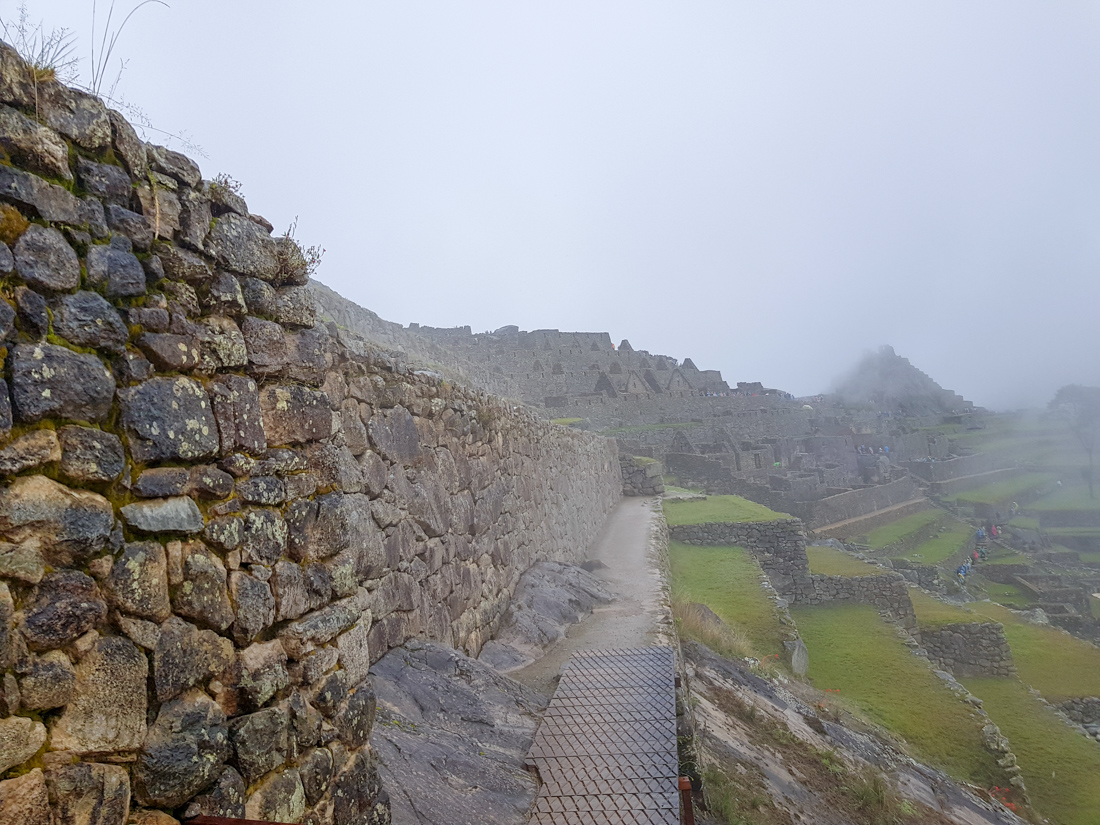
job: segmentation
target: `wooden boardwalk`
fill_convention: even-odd
[[[529,750],[526,765],[537,773],[542,783],[530,822],[534,825],[677,825],[680,821],[676,719],[674,651],[669,647],[576,651],[570,659]]]

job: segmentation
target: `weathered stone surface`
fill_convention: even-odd
[[[247,218],[233,213],[227,213],[218,218],[207,239],[207,251],[214,256],[219,266],[234,272],[268,281],[275,280],[278,272],[278,259],[276,243],[262,228]]]
[[[29,772],[12,779],[0,782],[0,822],[16,825],[54,825],[44,775],[40,768],[35,768]]]
[[[274,288],[265,282],[256,278],[242,277],[240,281],[243,296],[249,314],[261,316],[273,319],[277,311],[277,294]]]
[[[279,634],[287,653],[293,658],[299,658],[316,646],[330,641],[353,625],[359,619],[361,611],[354,603],[354,599],[345,599],[329,605],[289,624],[282,629]]]
[[[376,449],[390,462],[408,465],[412,464],[420,455],[419,434],[413,417],[404,407],[398,406],[389,411],[377,411],[371,418],[368,427],[369,434]]]
[[[89,421],[102,421],[109,412],[115,389],[115,380],[104,364],[94,355],[75,353],[63,347],[49,344],[15,345],[12,356],[12,401],[17,420],[30,423],[49,417],[55,417]]]
[[[264,320],[250,315],[242,323],[241,330],[245,340],[250,368],[255,374],[263,376],[277,374],[287,363],[289,357],[283,328],[273,321]]]
[[[110,229],[125,236],[132,241],[134,247],[141,251],[149,251],[154,237],[152,226],[145,216],[117,205],[108,205],[105,210],[107,222]]]
[[[164,181],[158,180],[155,188],[146,182],[138,183],[134,190],[143,215],[148,219],[155,237],[170,240],[180,228],[181,204],[175,192],[161,185]]]
[[[285,764],[287,755],[288,722],[287,713],[279,708],[268,708],[234,719],[230,725],[230,736],[236,756],[237,766],[245,780],[251,784],[267,773]]]
[[[181,189],[178,194],[181,209],[180,214],[180,229],[177,235],[178,242],[196,251],[201,252],[205,250],[205,240],[209,232],[212,214],[210,201],[201,194],[191,189]]]
[[[351,685],[357,685],[367,678],[370,665],[369,635],[372,622],[372,617],[370,611],[364,611],[354,626],[337,637],[336,645],[339,652],[339,660],[342,667],[346,672]]]
[[[125,768],[114,765],[84,762],[51,768],[45,774],[50,799],[54,806],[55,825],[126,825],[131,801],[129,777]]]
[[[215,702],[199,690],[195,689],[163,705],[149,731],[133,771],[135,799],[147,806],[173,808],[181,805],[193,796],[208,787],[222,775],[222,765],[231,752],[225,715]]]
[[[106,617],[106,605],[94,580],[77,570],[61,570],[45,576],[35,590],[34,596],[25,609],[21,628],[31,650],[47,650],[64,646],[95,626]]]
[[[166,620],[171,612],[168,590],[167,560],[164,548],[158,541],[127,543],[104,583],[109,602],[115,607],[129,614],[159,622]]]
[[[201,384],[191,379],[163,377],[151,379],[135,387],[119,391],[123,412],[122,419],[129,437],[131,451],[135,460],[142,463],[169,459],[197,460],[214,456],[219,446],[216,425],[209,400]]]
[[[46,220],[77,225],[82,223],[83,206],[81,201],[64,188],[47,182],[35,175],[4,165],[0,170],[0,199],[14,203]]]
[[[200,352],[197,340],[191,337],[166,333],[144,333],[138,337],[136,344],[157,368],[163,371],[189,371],[200,364]]]
[[[165,243],[158,242],[154,244],[153,250],[161,260],[165,276],[173,280],[197,284],[206,283],[212,276],[212,272],[203,258],[191,252]]]
[[[365,679],[351,689],[347,698],[339,707],[333,719],[334,724],[339,732],[341,740],[350,747],[360,747],[367,744],[374,724],[376,709],[376,698],[370,679]]]
[[[61,447],[55,431],[48,429],[30,431],[17,438],[0,451],[0,473],[13,474],[49,463],[61,461]]]
[[[307,286],[299,286],[281,290],[277,293],[274,318],[279,323],[292,328],[306,328],[313,327],[316,321],[315,304],[312,291]]]
[[[5,542],[0,542],[0,576],[34,584],[40,581],[45,571],[45,561],[36,543],[12,544]]]
[[[208,550],[199,542],[192,542],[184,547],[183,581],[175,590],[172,597],[173,609],[179,614],[218,631],[224,631],[234,620],[235,616],[227,592],[227,572],[220,558]]]
[[[135,495],[145,498],[159,498],[182,495],[186,493],[189,486],[190,472],[187,468],[177,467],[167,467],[163,468],[150,468],[143,471],[132,487],[132,491]]]
[[[257,383],[251,378],[230,375],[219,377],[213,384],[211,389],[214,407],[214,414],[221,440],[221,455],[227,455],[237,450],[262,454],[268,447],[259,402],[259,393]]]
[[[98,199],[89,195],[82,200],[82,219],[88,226],[88,238],[85,242],[82,236],[80,244],[76,242],[72,234],[69,235],[75,246],[85,251],[89,248],[92,239],[99,240],[110,239],[111,234],[106,221],[106,214],[102,202]],[[128,246],[130,241],[126,239]]]
[[[201,533],[205,525],[201,511],[191,498],[184,496],[135,502],[121,508],[120,512],[123,518],[131,528],[150,533],[160,533],[167,532],[187,534]]]
[[[155,375],[155,371],[151,363],[141,354],[133,351],[127,350],[118,357],[112,360],[112,371],[119,385],[124,386],[130,386],[146,381]]]
[[[279,561],[274,567],[270,584],[276,600],[276,622],[299,617],[310,609],[310,600],[304,571],[297,564],[287,561]]]
[[[366,428],[360,413],[360,403],[354,399],[348,398],[343,401],[340,408],[340,421],[345,444],[353,456],[360,456],[368,451],[370,444]],[[363,405],[365,409],[370,409]]]
[[[236,618],[233,628],[234,637],[238,644],[243,646],[251,641],[263,630],[275,621],[275,601],[268,583],[260,580],[242,571],[234,571],[229,576],[229,593],[236,610]]]
[[[0,773],[28,760],[38,752],[46,742],[46,730],[42,723],[26,717],[13,716],[0,720]]]
[[[351,825],[365,822],[370,823],[376,821],[374,808],[382,795],[381,783],[373,755],[369,750],[364,749],[349,759],[335,779],[332,795],[333,803],[333,821],[339,825]],[[384,810],[380,817],[383,822],[389,822],[388,810]],[[456,821],[448,818],[448,822]]]
[[[129,818],[128,825],[180,825],[179,820],[162,811],[136,809],[131,811]]]
[[[180,153],[158,145],[146,144],[149,163],[153,169],[169,176],[190,187],[197,187],[201,182],[201,173],[198,166],[191,159]]]
[[[242,561],[249,563],[274,564],[284,553],[287,546],[287,525],[277,510],[255,509],[244,514],[242,538],[240,545]]]
[[[80,281],[80,265],[76,254],[66,241],[61,231],[33,224],[21,235],[14,250],[17,273],[34,289],[57,291],[66,291],[76,288]]]
[[[202,630],[174,616],[164,622],[153,657],[154,681],[158,700],[163,702],[223,671],[233,663],[234,653],[233,643],[210,630]]]
[[[219,270],[207,287],[202,299],[204,306],[209,313],[237,316],[247,313],[247,308],[242,290],[238,279],[230,273]]]
[[[108,148],[111,142],[112,132],[106,109],[101,100],[93,95],[67,86],[59,82],[38,84],[38,109],[48,125],[82,147],[94,151]]]
[[[315,805],[327,790],[331,781],[333,770],[333,759],[331,751],[326,748],[314,748],[307,752],[299,762],[299,768],[308,805]]]
[[[211,374],[220,370],[241,368],[247,365],[247,350],[244,337],[237,325],[232,319],[222,316],[210,316],[199,319],[196,325],[195,335],[200,351],[199,370],[206,374]]]
[[[88,283],[97,288],[102,288],[108,297],[130,297],[146,294],[146,279],[144,270],[138,260],[130,251],[130,241],[122,236],[116,236],[108,246],[97,245],[89,249],[86,261]]]
[[[107,754],[134,750],[140,747],[146,732],[146,682],[148,675],[148,662],[144,654],[129,640],[119,637],[101,637],[76,667],[76,683],[73,697],[51,731],[51,746],[58,750],[70,750],[79,754]]]
[[[95,162],[86,158],[78,157],[76,163],[77,178],[86,192],[106,203],[113,203],[123,207],[128,206],[131,192],[131,180],[129,174],[119,167]]]
[[[121,353],[125,347],[129,333],[118,313],[103,297],[93,292],[81,291],[71,295],[67,295],[61,298],[55,311],[53,320],[55,332],[77,346],[99,348],[115,353]]]
[[[167,332],[169,328],[170,318],[168,310],[154,307],[135,307],[128,310],[128,319],[130,324],[141,326],[143,331],[154,332]]]
[[[565,636],[570,626],[579,622],[600,605],[611,602],[614,596],[599,579],[579,567],[555,562],[538,562],[530,567],[522,576],[494,639],[486,643],[477,658],[502,673],[507,673],[541,659],[547,649]]]
[[[145,144],[140,139],[133,128],[119,112],[112,110],[108,110],[108,115],[112,128],[115,149],[135,179],[145,179],[148,166]]]
[[[19,684],[22,707],[31,710],[44,710],[64,706],[71,700],[76,682],[76,674],[70,661],[62,651],[54,650],[41,655],[31,657],[27,670],[20,680]]]
[[[204,793],[194,797],[185,810],[181,818],[185,821],[200,816],[235,818],[243,818],[245,813],[246,786],[240,774],[233,767],[226,767],[213,786]]]
[[[124,471],[124,454],[121,440],[113,434],[96,429],[69,424],[58,431],[61,448],[61,472],[75,482],[108,482],[116,480]]]
[[[272,774],[263,780],[256,789],[248,798],[245,809],[245,818],[278,822],[299,822],[305,813],[305,793],[299,773],[296,768],[290,768],[282,772]]]
[[[288,528],[288,548],[292,557],[300,561],[317,561],[351,549],[356,556],[362,573],[380,569],[384,563],[384,552],[381,532],[371,517],[370,501],[365,495],[334,492],[317,497],[314,501],[298,502],[287,510]]]
[[[68,163],[68,146],[55,131],[39,124],[16,110],[5,106],[0,106],[0,145],[15,164],[37,173],[71,182],[72,176]]]
[[[15,606],[9,585],[5,581],[0,581],[0,668],[6,669],[12,665],[21,651],[17,651],[16,638],[14,634],[13,618],[15,611]],[[5,686],[5,703],[14,706],[18,703],[14,697],[7,697],[7,686]]]
[[[155,650],[160,636],[160,626],[152,622],[120,614],[115,618],[121,631],[132,641],[141,648],[151,651]]]
[[[280,479],[274,476],[256,476],[239,482],[236,487],[238,498],[243,502],[262,505],[278,505],[284,503],[286,499],[286,490],[285,483]]]
[[[279,639],[268,642],[252,644],[239,653],[237,665],[236,681],[226,685],[237,693],[239,705],[246,709],[259,709],[279,690],[288,685],[287,656]]]
[[[544,697],[445,646],[414,642],[391,651],[374,666],[372,681],[377,694],[379,723],[373,731],[372,749],[377,752],[383,785],[403,792],[392,797],[395,821],[422,823],[439,821],[468,823],[523,818],[537,793],[537,782],[521,767],[546,701]],[[479,777],[473,788],[468,777]],[[409,800],[417,800],[414,810]]]
[[[327,395],[298,385],[277,385],[265,387],[260,391],[259,402],[268,443],[275,445],[300,444],[327,438],[332,434],[333,416]]]
[[[329,341],[326,327],[319,326],[312,329],[306,329],[294,334],[287,334],[286,339],[288,354],[288,362],[283,374],[288,379],[316,387],[323,385],[328,367],[326,352]]]
[[[16,316],[18,320],[18,328],[33,340],[40,341],[46,337],[49,331],[49,312],[45,298],[37,292],[25,286],[19,286],[14,291],[16,306]]]
[[[204,530],[203,538],[216,549],[224,551],[232,551],[240,545],[244,535],[244,522],[242,518],[235,516],[224,516],[210,520]]]

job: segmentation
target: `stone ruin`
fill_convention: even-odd
[[[206,181],[190,158],[141,141],[130,124],[95,98],[52,81],[36,83],[13,49],[0,43],[0,325],[5,373],[0,389],[0,821],[33,825],[111,825],[208,815],[336,825],[389,822],[389,810],[370,742],[376,704],[367,668],[390,649],[418,636],[476,654],[498,625],[521,573],[538,560],[579,561],[622,491],[620,463],[613,440],[551,424],[512,404],[420,370],[332,324],[318,323],[303,254],[223,183]]]

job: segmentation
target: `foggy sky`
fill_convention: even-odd
[[[825,390],[867,350],[887,342],[945,386],[989,407],[1041,405],[1065,382],[1100,384],[1100,5],[1081,2],[762,3],[734,2],[363,2],[359,0],[173,0],[171,9],[140,9],[120,38],[117,53],[129,61],[117,90],[163,131],[185,131],[208,155],[197,158],[207,178],[225,171],[241,182],[250,206],[284,229],[297,214],[299,239],[328,249],[318,279],[389,320],[489,330],[505,325],[610,332],[612,339],[721,370],[728,381],[758,380],[802,395]],[[33,15],[75,30],[82,54],[90,41],[90,0],[28,0]]]

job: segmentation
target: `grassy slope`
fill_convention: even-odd
[[[1008,501],[1028,491],[1054,480],[1053,476],[1041,473],[1028,473],[1021,476],[1001,482],[994,483],[960,493],[955,497],[959,502],[972,503],[995,504]]]
[[[1100,498],[1094,499],[1089,498],[1087,486],[1066,486],[1057,490],[1051,494],[1027,506],[1028,510],[1047,511],[1072,510],[1091,510],[1100,509]]]
[[[877,566],[860,560],[849,554],[831,547],[820,547],[810,546],[806,548],[811,573],[817,574],[852,577],[857,576],[883,575],[889,571]]]
[[[903,737],[911,745],[915,755],[938,766],[958,778],[986,785],[997,775],[996,764],[981,743],[979,717],[953,695],[920,658],[914,657],[899,639],[894,628],[883,622],[872,606],[843,604],[824,607],[795,608],[791,610],[810,655],[810,677],[818,689],[839,689],[842,697],[860,707],[870,718]]]
[[[983,701],[985,710],[1008,738],[1017,757],[1034,807],[1041,814],[1050,817],[1060,825],[1096,825],[1100,820],[1100,749],[1066,725],[1036,699],[1015,679],[976,678],[962,680],[966,687]]]
[[[931,509],[906,516],[889,523],[872,531],[868,537],[868,543],[871,548],[876,549],[884,548],[914,533],[939,519],[939,511]]]
[[[921,591],[910,589],[910,594],[920,626],[931,626],[959,622],[993,621],[1002,623],[1022,682],[1038,690],[1049,700],[1055,702],[1074,697],[1100,695],[1100,648],[1053,627],[1031,625],[1003,606],[990,602],[974,602],[963,608],[945,604]]]
[[[728,624],[741,629],[748,637],[757,655],[762,657],[781,652],[783,635],[774,603],[765,594],[760,585],[760,568],[748,552],[740,547],[697,547],[671,541],[669,552],[673,591],[677,598],[705,604]]]
[[[664,502],[664,509],[667,522],[670,526],[698,524],[712,522],[743,522],[766,521],[791,518],[789,515],[775,512],[764,506],[740,497],[727,495],[723,496],[710,496],[704,501],[680,501],[668,500]]]
[[[948,530],[939,534],[899,557],[913,562],[932,565],[938,565],[958,552],[968,543],[973,530],[969,525],[953,520],[947,521]]]

